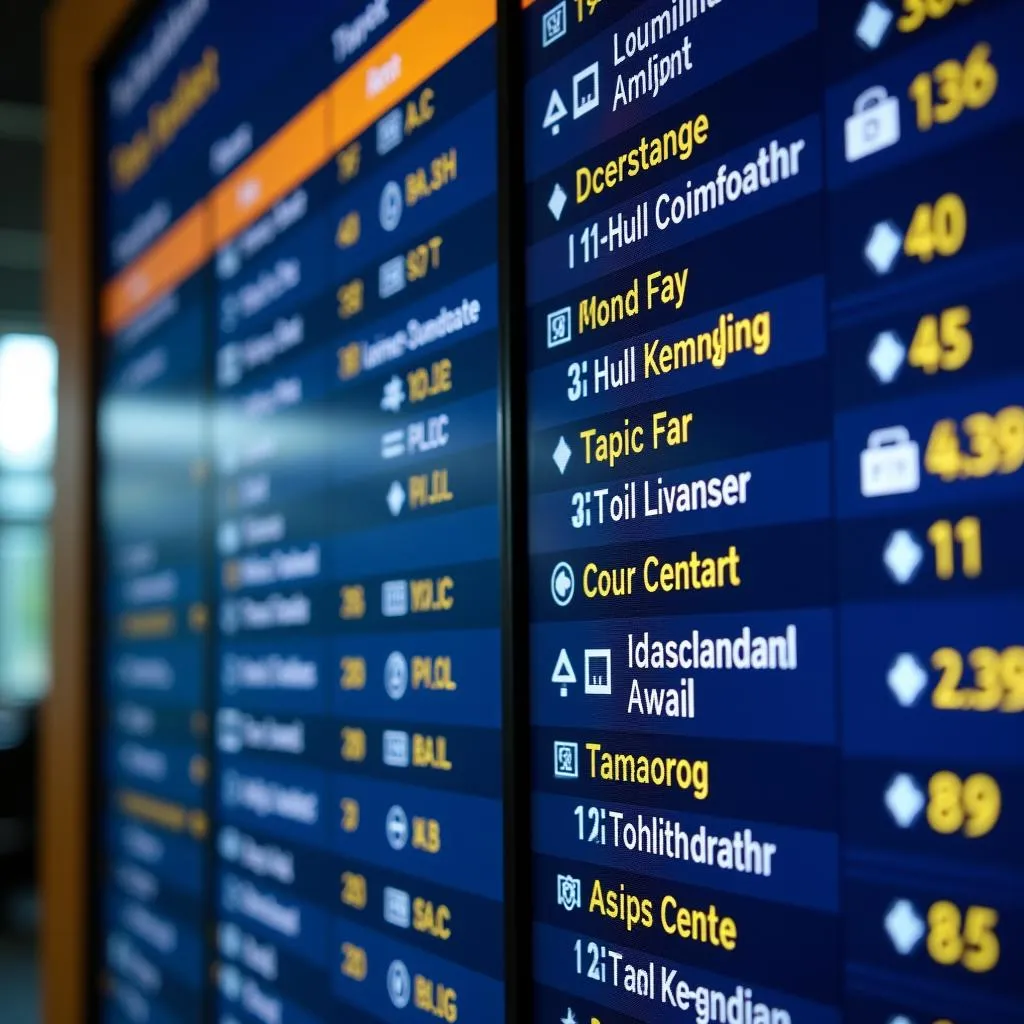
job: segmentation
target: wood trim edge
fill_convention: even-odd
[[[91,982],[87,975],[91,934],[88,866],[89,842],[96,829],[89,819],[90,787],[90,506],[92,491],[92,237],[92,67],[131,6],[131,0],[59,0],[47,15],[46,42],[48,143],[46,166],[47,271],[45,275],[46,325],[59,350],[58,431],[55,471],[56,497],[53,517],[52,628],[53,672],[51,690],[42,707],[40,757],[40,876],[42,909],[40,945],[42,1020],[47,1024],[84,1024],[88,1020]]]

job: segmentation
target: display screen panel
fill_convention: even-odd
[[[501,562],[498,435],[497,7],[437,0],[291,6],[267,0],[245,10],[214,0],[163,6],[101,81],[103,137],[99,568],[109,582],[98,687],[104,695],[102,806],[108,825],[101,882],[104,1014],[110,1020],[395,1021],[423,1013],[437,1019],[504,1019]]]
[[[888,1023],[1020,1019],[1022,703],[1015,697],[1022,626],[1020,515],[1024,364],[1013,336],[1024,210],[1013,167],[1022,143],[1022,4],[993,2],[686,0],[537,2],[524,5],[525,140],[533,826],[535,1019],[540,1021],[847,1021]]]
[[[1017,167],[1024,148],[1024,3],[1019,0],[370,0],[303,3],[180,0],[147,8],[124,31],[98,73],[97,379],[95,988],[100,1018],[121,1024],[383,1022],[839,1024],[1017,1024],[1024,1001],[1024,637],[1024,371],[1014,302],[1024,276],[1024,206]]]

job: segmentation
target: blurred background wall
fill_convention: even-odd
[[[43,91],[43,20],[47,4],[42,0],[0,0],[0,1019],[6,1024],[35,1024],[38,1008],[36,857],[38,712],[50,686],[50,516],[53,500],[52,470],[56,419],[57,356],[53,343],[47,338],[42,305],[46,249],[43,226],[43,184],[46,131]]]

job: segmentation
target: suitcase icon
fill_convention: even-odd
[[[847,162],[852,163],[898,143],[901,134],[899,100],[894,96],[890,96],[884,86],[874,86],[861,93],[854,102],[853,113],[845,120],[845,154]]]
[[[920,470],[919,445],[911,439],[909,432],[903,425],[874,430],[869,436],[866,447],[860,454],[860,485],[862,495],[868,498],[916,492],[920,485]]]

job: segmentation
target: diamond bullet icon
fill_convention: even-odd
[[[883,552],[883,561],[892,579],[900,585],[906,585],[916,576],[924,556],[924,550],[910,531],[903,529],[899,529],[890,534]]]
[[[553,459],[561,475],[563,475],[570,459],[572,454],[571,450],[563,435],[559,441],[553,453]]]
[[[553,189],[547,205],[549,210],[557,222],[560,219],[568,198],[567,194],[560,184],[556,183]]]
[[[863,254],[868,264],[875,273],[881,276],[889,273],[895,265],[903,244],[903,235],[896,223],[890,219],[878,223],[873,227],[864,247]]]
[[[868,355],[868,365],[877,380],[883,384],[889,384],[897,377],[904,364],[906,353],[906,349],[899,337],[894,331],[887,330],[879,333],[874,340]]]
[[[929,677],[927,672],[915,655],[905,652],[898,655],[892,664],[887,674],[887,682],[890,689],[902,707],[908,708],[914,705],[927,685]]]
[[[869,0],[864,7],[855,29],[855,36],[862,47],[869,50],[875,50],[885,41],[894,19],[894,15],[888,6],[878,0]]]
[[[391,485],[386,496],[387,505],[393,516],[397,517],[401,512],[404,506],[406,498],[406,493],[400,482],[396,480]]]
[[[886,806],[897,825],[905,829],[911,827],[916,821],[926,802],[925,797],[912,776],[906,773],[899,773],[893,778],[885,792],[884,801]]]
[[[898,953],[905,956],[912,952],[924,935],[925,925],[912,903],[904,898],[893,903],[884,920],[884,927]]]

